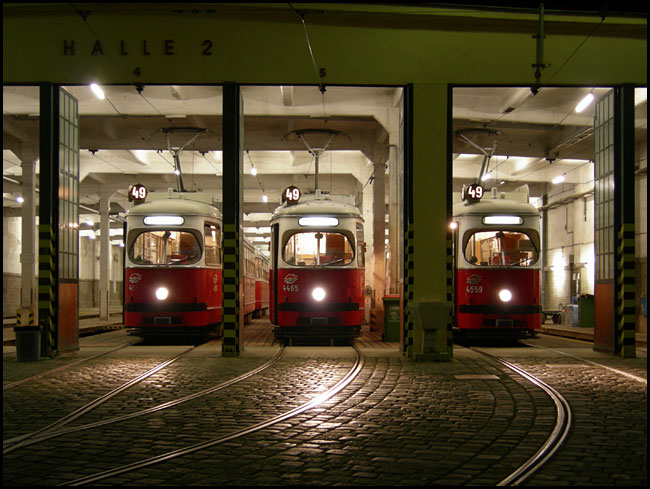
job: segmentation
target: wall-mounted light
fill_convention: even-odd
[[[90,87],[95,96],[101,100],[105,99],[105,95],[102,89],[98,84],[94,83],[93,82],[90,86]]]
[[[24,198],[22,196],[18,196],[16,199],[16,202],[21,203],[25,202],[24,201]]]
[[[268,201],[268,196],[265,194],[263,194],[262,199],[264,203],[267,203]]]
[[[575,109],[575,111],[579,113],[583,111],[592,103],[594,99],[594,95],[591,92],[581,100],[578,104]]]

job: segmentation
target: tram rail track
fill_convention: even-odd
[[[88,484],[133,471],[209,448],[223,443],[261,430],[287,420],[320,405],[328,400],[350,384],[360,373],[364,364],[364,355],[357,347],[353,347],[356,353],[356,358],[354,364],[342,378],[333,386],[309,401],[267,420],[223,436],[184,448],[165,453],[151,458],[71,481],[64,482],[59,486],[76,486]]]
[[[19,446],[24,446],[18,444],[33,438],[53,432],[98,407],[117,395],[144,380],[178,360],[198,347],[192,347],[159,364],[145,372],[123,383],[119,386],[87,403],[79,408],[40,429],[21,435],[3,441],[3,454],[8,453]]]
[[[2,391],[10,389],[31,381],[36,380],[67,369],[97,358],[114,352],[132,345],[127,343],[106,351],[66,364],[56,368],[52,369],[15,381],[3,384]]]
[[[284,352],[284,347],[280,347],[275,355],[269,360],[263,364],[245,373],[226,381],[186,396],[163,403],[155,406],[128,414],[78,426],[59,430],[42,432],[26,439],[16,440],[14,444],[10,445],[5,450],[3,445],[3,454],[8,453],[16,449],[21,448],[60,436],[87,430],[124,421],[157,412],[174,407],[178,405],[216,392],[248,378],[266,369],[278,361]],[[7,444],[15,439],[5,441]]]
[[[515,486],[523,483],[546,464],[565,441],[572,426],[572,412],[568,401],[556,390],[532,374],[508,361],[475,348],[469,348],[499,363],[513,371],[544,391],[554,403],[556,411],[556,420],[554,428],[544,444],[532,456],[509,475],[495,485],[499,486]]]
[[[154,457],[60,484],[74,486],[90,484],[113,477],[118,476],[206,449],[253,433],[296,416],[323,403],[348,385],[359,373],[363,366],[363,354],[355,348],[357,352],[357,359],[354,365],[342,379],[332,388],[313,399],[295,408],[280,414],[270,419],[242,429],[229,434],[187,447],[162,454]],[[548,462],[567,437],[571,426],[571,411],[567,401],[556,390],[525,370],[505,360],[485,352],[473,349],[488,357],[521,376],[544,391],[553,400],[557,414],[557,419],[551,434],[543,445],[524,463],[495,485],[499,486],[516,486],[522,484]]]

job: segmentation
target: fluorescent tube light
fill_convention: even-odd
[[[565,181],[565,177],[564,175],[560,175],[551,180],[553,184],[559,184]]]
[[[575,109],[576,112],[580,113],[590,105],[594,99],[594,94],[590,93],[579,102]]]
[[[94,83],[90,85],[90,87],[92,91],[95,95],[98,98],[102,100],[105,99],[105,95],[102,89],[98,84]]]

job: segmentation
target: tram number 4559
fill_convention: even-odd
[[[288,285],[290,284],[285,284],[284,286],[283,284],[282,290],[286,292],[298,292],[299,288],[299,286],[298,284],[294,284]]]
[[[466,292],[469,293],[482,293],[483,291],[483,287],[479,285],[480,286],[478,286],[471,285],[466,287]]]

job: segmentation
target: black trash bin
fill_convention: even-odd
[[[16,340],[16,353],[18,361],[40,361],[41,341],[41,333],[40,326],[18,326],[14,328]]]

